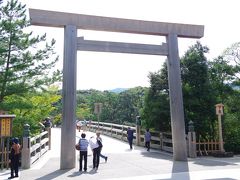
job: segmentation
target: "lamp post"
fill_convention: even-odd
[[[223,114],[223,109],[224,105],[220,103],[221,104],[217,104],[215,105],[216,109],[216,114],[218,117],[219,132],[219,138],[220,150],[221,152],[225,152],[223,145],[222,129],[222,124],[221,117]]]

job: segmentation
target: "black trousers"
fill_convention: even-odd
[[[149,152],[150,148],[150,141],[146,141],[145,144],[145,146]]]
[[[80,155],[79,166],[79,170],[82,171],[82,163],[84,160],[84,171],[88,170],[87,169],[87,151],[80,151]]]
[[[93,149],[93,168],[98,168],[99,164],[100,152],[101,149],[100,148],[97,148]]]
[[[130,149],[132,149],[133,139],[132,138],[128,138],[129,146],[130,144]]]
[[[19,167],[19,163],[20,155],[18,154],[16,155],[14,155],[14,157],[11,161],[10,165],[11,171],[11,177],[14,177],[14,172],[16,177],[17,175],[18,177]]]

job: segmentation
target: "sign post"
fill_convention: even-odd
[[[220,103],[221,104],[217,104],[215,105],[216,109],[216,114],[218,117],[219,132],[219,136],[220,150],[221,152],[225,152],[223,145],[223,141],[222,130],[222,124],[221,117],[223,114],[223,109],[224,105]]]
[[[102,103],[94,103],[95,108],[94,109],[94,113],[97,114],[98,122],[98,129],[99,127],[99,123],[100,115],[102,111]]]
[[[3,169],[5,164],[8,169],[8,163],[5,163],[9,161],[8,157],[9,141],[9,137],[13,136],[12,135],[12,124],[13,120],[16,116],[15,115],[1,114],[0,115],[0,152],[2,152],[1,155],[0,160],[1,158],[1,169]],[[7,141],[7,145],[6,143]],[[6,155],[8,156],[5,156]]]

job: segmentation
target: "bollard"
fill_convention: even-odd
[[[30,141],[30,126],[27,124],[25,124],[24,127],[23,137],[22,152],[22,168],[25,169],[29,169],[30,167],[31,162],[30,155],[30,146],[31,148]]]

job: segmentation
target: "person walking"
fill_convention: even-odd
[[[97,137],[96,139],[93,135],[89,140],[89,144],[91,149],[92,149],[93,155],[93,168],[94,170],[98,170],[99,165],[100,149],[99,144],[97,142]]]
[[[127,137],[130,147],[130,149],[132,149],[133,137],[134,132],[133,131],[129,126],[127,132]]]
[[[12,179],[16,177],[19,177],[18,173],[19,171],[19,167],[20,151],[21,147],[19,143],[19,139],[17,138],[13,138],[12,141],[11,151],[9,155],[9,160],[11,171],[11,176],[7,179]],[[14,175],[15,172],[15,177]]]
[[[146,129],[145,136],[145,146],[147,149],[148,152],[150,149],[151,133],[150,134],[149,129]]]
[[[81,138],[79,139],[80,153],[79,168],[80,173],[82,170],[82,163],[84,160],[84,170],[86,173],[87,169],[87,159],[88,149],[88,145],[89,143],[87,139],[85,139],[86,135],[87,134],[83,133],[81,134]]]
[[[97,139],[97,141],[99,145],[100,151],[100,157],[104,159],[105,161],[106,163],[108,159],[108,158],[109,157],[105,156],[101,153],[103,145],[102,144],[102,138],[100,136],[100,132],[98,132],[96,133]]]

